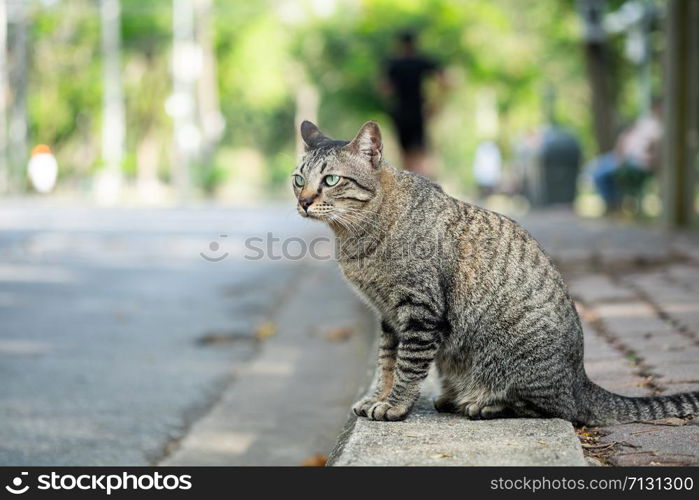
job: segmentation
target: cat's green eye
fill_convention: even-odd
[[[305,180],[302,176],[298,175],[294,175],[294,183],[297,187],[302,188],[305,184]]]
[[[333,186],[337,184],[340,180],[340,176],[336,175],[329,175],[325,176],[324,181],[328,186]]]

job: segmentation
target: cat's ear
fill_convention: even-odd
[[[301,124],[300,129],[302,138],[306,146],[307,151],[318,147],[324,143],[331,140],[323,134],[315,124],[305,119]]]
[[[358,154],[366,157],[371,163],[374,168],[378,168],[380,166],[383,147],[381,132],[378,124],[373,121],[367,121],[361,128],[355,137],[347,147],[351,149]]]

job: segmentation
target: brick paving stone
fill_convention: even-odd
[[[589,341],[585,339],[585,347],[584,349],[585,359],[592,359],[596,360],[605,359],[611,359],[615,360],[618,359],[618,351],[616,351],[609,345],[595,339]]]
[[[588,374],[591,378],[602,380],[615,380],[624,377],[633,372],[635,367],[628,361],[621,357],[617,357],[610,359],[591,359],[585,361],[585,367]]]
[[[699,465],[699,425],[685,425],[677,426],[634,423],[606,427],[604,431],[609,433],[601,439],[601,443],[617,443],[616,452],[609,458],[612,464],[620,466],[671,465]]]
[[[638,338],[665,336],[671,335],[676,332],[676,328],[667,322],[657,318],[651,317],[649,318],[613,318],[604,320],[603,325],[610,334],[626,343],[631,342],[635,342]]]
[[[657,286],[663,286],[667,281],[667,272],[662,268],[651,271],[642,271],[623,273],[623,280],[634,284],[638,286],[649,286],[651,289]]]
[[[617,368],[613,371],[606,372],[596,371],[593,366],[592,370],[588,368],[588,362],[586,361],[585,366],[589,379],[605,389],[622,395],[631,396],[646,396],[650,394],[650,390],[644,385],[644,379],[625,368]],[[616,363],[623,366],[623,362],[620,361]]]
[[[606,389],[621,394],[631,396],[641,396],[648,395],[649,391],[643,384],[645,379],[635,374],[636,368],[631,360],[618,350],[613,347],[588,324],[583,321],[583,327],[585,343],[585,368],[589,378],[594,382]]]
[[[699,381],[699,364],[695,361],[688,362],[667,363],[658,367],[657,371],[659,374],[659,380],[662,384],[665,381],[679,383],[684,383],[696,381]]]
[[[690,363],[699,361],[699,346],[692,346],[681,349],[669,350],[648,349],[639,351],[638,345],[634,351],[642,358],[645,363],[650,365],[655,366],[659,369],[668,364],[679,363]]]
[[[692,383],[665,383],[661,392],[663,394],[673,394],[685,392],[695,392],[699,391],[699,381]]]
[[[569,280],[569,288],[572,296],[578,298],[587,304],[626,301],[632,301],[637,298],[635,293],[627,288],[622,287],[612,282],[610,278],[603,274],[588,274],[575,277]]]
[[[655,353],[659,352],[664,353],[679,353],[685,351],[690,351],[694,345],[691,340],[677,334],[669,334],[665,335],[638,336],[632,346],[634,352],[643,358],[648,360],[652,360]]]
[[[656,318],[656,311],[648,304],[639,300],[629,302],[599,304],[592,308],[600,320],[630,320]]]
[[[687,306],[677,305],[663,307],[663,310],[674,324],[681,326],[690,332],[699,341],[699,310],[695,310],[699,305],[695,304],[692,304]]]
[[[642,380],[635,376],[630,376],[622,379],[608,380],[592,380],[605,389],[612,392],[626,396],[633,397],[638,397],[651,395],[649,389],[642,385]]]
[[[689,306],[696,305],[696,293],[690,292],[679,285],[675,284],[670,286],[665,286],[656,290],[646,291],[645,292],[657,306],[663,309],[667,307],[684,306]]]
[[[686,285],[674,279],[667,273],[656,273],[649,275],[642,274],[624,277],[625,281],[641,290],[646,295],[656,304],[690,304],[695,303],[696,295],[691,292]]]
[[[680,284],[689,290],[699,293],[699,266],[684,264],[670,265],[666,270],[667,275],[674,281]]]
[[[602,248],[599,254],[599,259],[603,266],[613,268],[620,263],[653,262],[665,261],[668,257],[668,249],[655,247],[657,248],[648,247],[643,249],[643,253],[639,256],[639,249],[632,244],[627,245],[615,248]]]
[[[695,233],[684,233],[679,235],[671,242],[671,246],[674,252],[684,256],[687,258],[692,259],[694,264],[699,263],[699,239]]]
[[[618,359],[620,353],[610,345],[603,339],[597,337],[597,334],[589,329],[584,329],[584,351],[586,360],[591,359]]]

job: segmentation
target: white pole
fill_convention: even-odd
[[[115,201],[118,196],[122,182],[121,169],[121,164],[123,160],[125,143],[125,111],[121,77],[120,58],[120,5],[119,0],[100,0],[100,9],[102,33],[103,87],[102,146],[102,156],[104,167],[101,177],[98,181],[97,192],[102,201],[111,202]]]
[[[194,161],[197,157],[201,144],[201,135],[196,123],[196,82],[201,70],[201,52],[195,42],[194,31],[194,22],[195,16],[193,0],[173,0],[173,39],[172,58],[173,92],[167,103],[169,113],[173,118],[174,137],[173,178],[181,199],[189,199],[191,188],[191,174],[190,170]]]
[[[201,73],[198,85],[199,119],[201,125],[202,143],[202,149],[203,155],[207,161],[211,160],[225,127],[225,123],[220,108],[217,79],[217,65],[214,42],[214,16],[212,0],[196,0],[197,20],[197,37],[202,56],[201,61]]]

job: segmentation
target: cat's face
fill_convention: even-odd
[[[379,171],[381,167],[381,156],[382,146],[380,130],[375,122],[367,122],[352,141],[337,141],[324,136],[312,122],[304,121],[301,127],[301,133],[307,148],[306,153],[292,175],[291,182],[297,201],[297,209],[300,215],[350,228],[366,217],[364,213],[375,200],[379,186]]]

